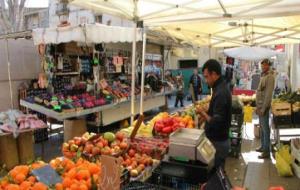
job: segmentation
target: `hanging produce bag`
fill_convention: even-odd
[[[252,122],[253,108],[254,107],[248,106],[244,106],[244,122],[252,123],[250,122]]]
[[[285,145],[285,146],[280,147],[279,151],[275,153],[276,165],[277,171],[279,175],[280,176],[284,177],[293,176],[293,174],[291,166],[292,159],[290,154],[289,151],[289,146]]]

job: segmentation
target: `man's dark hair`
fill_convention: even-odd
[[[219,62],[217,60],[213,59],[209,59],[209,60],[205,62],[202,68],[202,71],[203,73],[206,68],[211,74],[211,72],[215,72],[217,75],[221,75],[221,66]]]
[[[272,65],[272,63],[269,59],[265,59],[261,61],[261,64],[265,64]]]

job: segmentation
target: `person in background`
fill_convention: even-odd
[[[193,88],[192,93],[193,93],[192,98],[194,94],[194,97],[195,99],[192,101],[198,101],[198,95],[202,92],[201,79],[201,78],[198,73],[198,69],[194,69],[193,74],[190,78],[190,82],[189,82],[192,88]]]
[[[271,64],[270,60],[266,59],[265,59],[261,62],[262,72],[259,84],[256,93],[256,113],[259,117],[259,123],[261,127],[261,146],[255,150],[263,153],[258,157],[261,159],[269,158],[270,156],[270,135],[269,116],[269,112],[271,105],[272,98],[274,90],[275,82],[275,77],[273,72],[270,68]]]
[[[212,95],[208,110],[202,107],[196,107],[196,112],[200,117],[200,121],[205,123],[204,127],[207,138],[211,141],[214,146],[216,150],[215,159],[215,168],[221,167],[224,169],[226,157],[227,157],[230,149],[229,130],[231,123],[232,96],[229,87],[226,82],[221,75],[221,66],[217,60],[211,59],[204,64],[202,69],[203,75],[207,83],[212,89],[213,92]]]
[[[177,87],[176,98],[175,107],[177,107],[179,100],[180,102],[181,107],[185,106],[184,105],[183,103],[184,95],[184,83],[182,74],[178,74],[176,77],[176,89]]]

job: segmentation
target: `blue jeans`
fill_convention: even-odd
[[[214,168],[217,168],[222,167],[224,170],[225,165],[225,161],[229,153],[230,147],[230,139],[223,141],[211,141],[215,148],[216,149],[215,160]]]
[[[261,146],[264,152],[270,152],[270,135],[269,118],[269,110],[267,110],[265,114],[261,116],[259,116],[259,122],[261,129]]]

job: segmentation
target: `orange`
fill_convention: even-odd
[[[72,169],[68,171],[65,175],[66,176],[70,178],[71,178],[71,179],[76,177],[76,172],[77,174],[76,169],[77,168],[72,168]]]
[[[79,190],[79,185],[75,183],[73,183],[70,187],[71,190]]]
[[[34,176],[30,176],[30,178],[29,176],[27,180],[32,183],[35,183],[36,182],[36,178]]]
[[[32,184],[31,182],[27,181],[23,181],[20,185],[20,190],[29,190]]]
[[[32,188],[32,190],[47,190],[48,188],[46,185],[40,182],[38,182],[34,184]]]
[[[18,184],[22,183],[26,178],[26,176],[22,173],[18,173],[20,174],[17,174],[15,178],[15,182]]]
[[[20,173],[24,174],[26,177],[28,174],[30,169],[29,166],[25,165],[19,165],[21,166],[16,166],[15,169]]]
[[[88,188],[86,184],[81,183],[79,186],[79,190],[88,190]]]
[[[92,163],[88,165],[89,172],[92,174],[99,174],[100,172],[100,166],[96,165],[98,164]]]
[[[86,181],[89,177],[90,179],[90,174],[88,170],[84,169],[80,170],[77,172],[76,178],[80,180],[85,179]]]
[[[0,183],[0,187],[4,187],[3,188],[7,186],[9,183],[7,178],[2,178],[4,179],[1,179]]]
[[[44,166],[46,164],[42,162],[36,162],[32,164],[31,163],[31,168],[34,169],[38,169]]]
[[[17,177],[16,176],[19,172],[17,170],[13,169],[9,172],[9,175],[13,178]]]
[[[58,190],[63,190],[63,185],[61,183],[58,183],[55,185],[55,189]]]
[[[86,181],[86,186],[87,184],[88,189],[91,189],[92,185],[91,180],[91,178]]]
[[[18,185],[14,184],[9,184],[6,188],[6,190],[20,190],[20,187]]]
[[[72,180],[69,178],[67,177],[63,179],[63,183],[62,183],[64,188],[70,187],[72,184]]]

